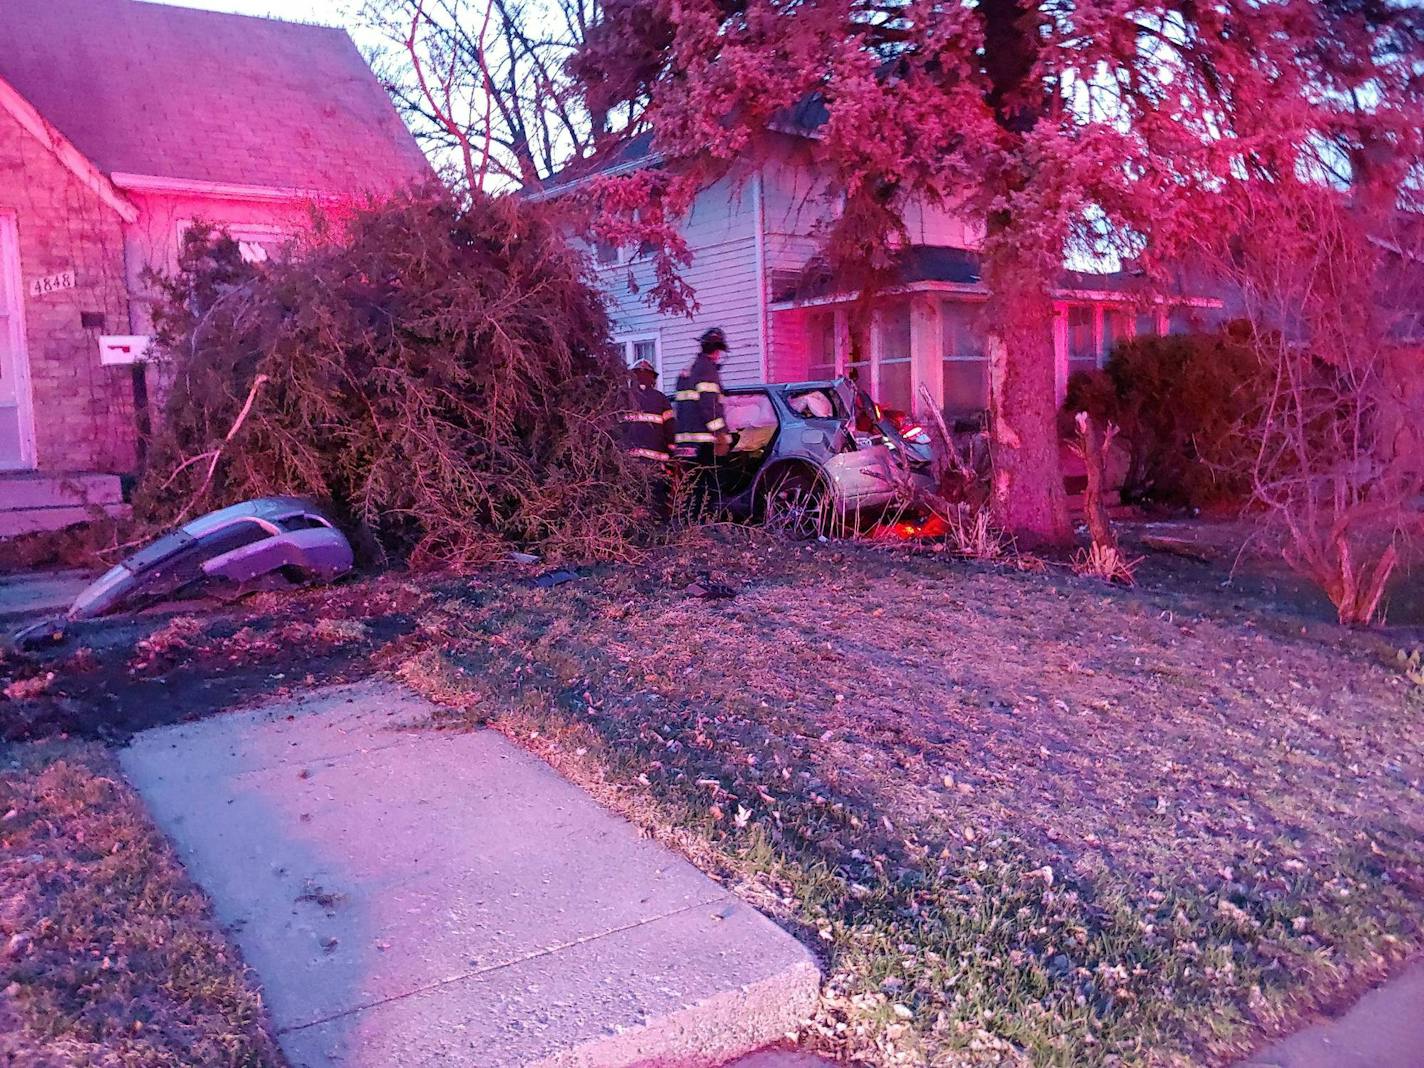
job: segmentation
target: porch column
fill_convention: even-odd
[[[911,299],[911,409],[920,419],[928,416],[921,390],[922,385],[938,405],[943,395],[943,351],[940,298],[926,294],[918,294]]]

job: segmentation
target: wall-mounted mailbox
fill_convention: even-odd
[[[152,338],[147,335],[104,335],[99,338],[100,362],[104,365],[120,365],[144,362],[147,358]]]

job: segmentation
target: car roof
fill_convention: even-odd
[[[833,389],[845,379],[832,379],[785,383],[759,383],[747,385],[726,387],[724,393],[737,393],[774,390],[783,392],[818,389]]]

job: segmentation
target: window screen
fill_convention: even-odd
[[[806,379],[816,381],[834,378],[836,372],[835,317],[833,312],[819,312],[810,314],[807,323],[807,336],[808,346]]]
[[[977,306],[959,302],[946,302],[942,307],[943,394],[941,407],[949,420],[973,415],[988,408],[988,365],[986,349],[980,327]]]
[[[911,308],[908,300],[887,305],[879,321],[879,363],[875,399],[882,407],[907,413],[912,408],[911,385],[911,341],[912,329]]]

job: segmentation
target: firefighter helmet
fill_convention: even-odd
[[[728,345],[725,333],[721,327],[713,327],[704,333],[699,340],[701,351],[705,353],[728,350]]]

